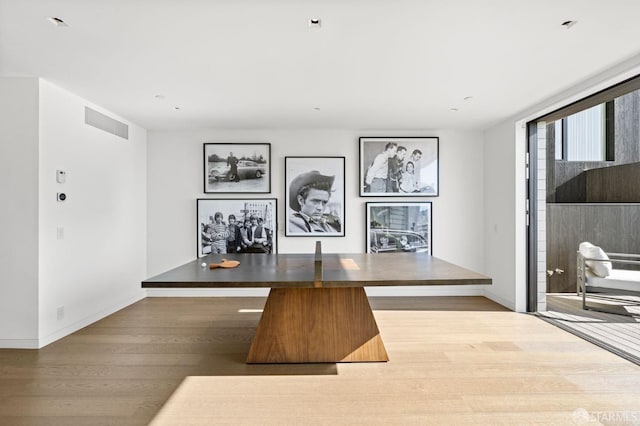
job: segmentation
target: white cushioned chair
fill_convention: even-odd
[[[615,295],[625,295],[640,296],[640,255],[623,253],[607,253],[599,247],[587,242],[582,242],[577,253],[577,294],[582,295],[583,309],[619,314],[623,312],[610,310],[600,307],[588,306],[586,297],[588,292]],[[612,264],[625,265],[636,265],[631,269],[614,269]],[[635,315],[631,313],[627,315]]]

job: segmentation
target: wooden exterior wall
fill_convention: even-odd
[[[579,204],[547,204],[547,269],[554,271],[553,275],[547,277],[547,293],[575,292],[576,286],[576,252],[580,242],[587,241],[599,246],[607,252],[633,253],[640,254],[640,204],[624,204],[583,203]],[[555,273],[556,268],[563,270],[563,273]]]

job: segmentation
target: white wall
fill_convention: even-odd
[[[39,205],[39,251],[40,255],[39,320],[40,345],[44,345],[111,313],[145,296],[140,283],[146,273],[146,136],[145,130],[50,83],[40,80]],[[84,123],[84,106],[90,107],[129,125],[129,140],[123,139]],[[67,183],[56,183],[56,169],[64,169],[67,173]],[[68,199],[61,203],[56,201],[56,192],[66,192]],[[58,228],[64,228],[64,239],[58,239]],[[64,308],[64,318],[58,319],[58,308]],[[37,298],[30,303],[38,304]]]
[[[515,123],[505,122],[484,133],[484,188],[486,228],[485,242],[486,264],[487,274],[493,278],[493,285],[486,290],[486,296],[514,310],[523,311],[527,308],[516,304],[516,277],[522,279],[520,271],[524,265],[520,243],[524,237],[524,199],[520,197],[525,186],[524,178],[519,175],[524,167],[525,141],[516,142]],[[514,162],[522,165],[522,167],[517,166]]]
[[[0,240],[0,347],[30,348],[37,347],[38,329],[38,80],[34,78],[0,78],[0,168],[4,177],[0,181],[0,192],[3,196],[0,211],[0,222],[4,228]]]
[[[397,131],[375,132],[340,130],[252,130],[209,130],[174,132],[149,132],[148,159],[148,273],[151,277],[196,258],[195,199],[200,198],[278,198],[278,249],[280,253],[313,252],[315,240],[321,239],[324,252],[360,253],[365,249],[365,202],[370,201],[386,201],[390,198],[358,197],[358,137],[366,136],[440,136],[440,196],[432,198],[404,198],[399,200],[433,201],[433,248],[435,256],[484,273],[484,227],[483,166],[482,160],[483,150],[482,132],[467,131]],[[284,237],[284,156],[346,156],[346,204],[345,237],[323,238]],[[271,142],[272,172],[272,194],[223,194],[219,196],[203,193],[203,142]],[[370,294],[482,294],[483,286],[433,287],[386,288],[367,289]],[[196,290],[192,292],[153,290],[149,294],[248,294],[244,291]]]

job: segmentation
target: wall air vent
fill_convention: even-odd
[[[128,125],[105,115],[88,107],[85,107],[85,123],[92,126],[112,134],[128,140]]]

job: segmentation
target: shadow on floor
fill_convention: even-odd
[[[614,314],[582,309],[582,298],[573,294],[547,294],[547,311],[535,314],[540,318],[558,327],[636,364],[640,365],[640,318],[631,316]],[[617,307],[608,300],[606,307],[610,309]],[[589,303],[591,305],[602,303],[590,298]],[[618,305],[617,309],[628,309],[623,305]]]

